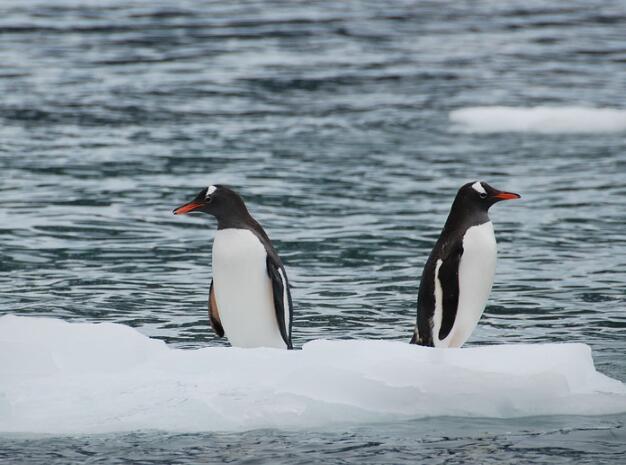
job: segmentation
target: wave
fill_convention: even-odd
[[[175,349],[158,340],[148,338],[132,328],[118,324],[69,323],[58,319],[8,316],[0,317],[0,433],[85,434],[153,429],[172,431],[227,431],[266,428],[304,428],[335,424],[404,420],[433,416],[510,417],[566,414],[589,415],[626,412],[626,387],[620,382],[596,372],[589,347],[583,344],[500,345],[458,349],[435,349],[382,340],[318,340],[305,344],[300,351],[211,347],[193,350]]]
[[[450,112],[449,117],[450,121],[455,124],[454,129],[464,132],[487,133],[513,132],[562,133],[602,133],[626,131],[626,110],[605,108],[565,107],[531,107],[482,106],[463,108]]]

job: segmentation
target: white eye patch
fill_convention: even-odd
[[[486,194],[486,192],[482,185],[480,181],[476,181],[471,187],[477,192],[481,194]]]
[[[205,196],[205,198],[207,198],[216,191],[217,187],[212,185],[207,188],[207,192]]]

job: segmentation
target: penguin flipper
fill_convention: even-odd
[[[410,344],[415,344],[430,347],[434,346],[433,336],[432,332],[433,326],[433,320],[436,308],[435,295],[435,284],[436,258],[431,254],[424,268],[420,281],[417,303],[417,318]]]
[[[444,258],[439,270],[437,278],[441,286],[442,292],[442,315],[441,324],[438,337],[440,341],[444,339],[448,336],[454,325],[456,318],[459,299],[459,269],[461,258],[463,254],[463,246],[461,240],[452,247],[448,256]]]
[[[213,280],[211,280],[210,290],[208,304],[208,310],[209,318],[211,326],[215,332],[219,337],[223,337],[225,333],[220,320],[218,308],[215,296],[213,284]]]
[[[272,284],[273,296],[274,305],[278,324],[281,335],[288,349],[292,349],[291,334],[291,325],[293,312],[292,305],[292,301],[287,277],[283,267],[278,260],[268,253],[266,261],[267,272]]]

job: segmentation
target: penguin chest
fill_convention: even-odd
[[[463,238],[463,253],[460,261],[458,277],[459,283],[459,298],[455,322],[451,333],[448,337],[448,347],[460,347],[468,340],[482,315],[492,287],[496,265],[497,247],[492,223],[489,221],[480,225],[470,227],[466,232]]]
[[[246,229],[222,229],[217,232],[214,241],[212,259],[214,290],[221,323],[232,346],[245,347],[273,347],[282,348],[286,347],[279,330],[274,306],[272,285],[267,273],[266,251],[264,246],[255,234]]]

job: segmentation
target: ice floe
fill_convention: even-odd
[[[122,324],[70,323],[57,319],[8,316],[0,317],[0,432],[24,432],[61,434],[110,432],[155,429],[174,431],[220,431],[265,428],[302,428],[334,424],[401,420],[431,416],[512,417],[539,415],[570,414],[594,415],[626,412],[626,386],[595,371],[589,347],[583,344],[500,345],[458,349],[436,349],[419,347],[400,342],[374,340],[317,340],[305,344],[302,350],[250,349],[211,347],[194,350],[175,349]]]
[[[453,111],[449,114],[449,119],[454,125],[454,129],[466,132],[487,133],[510,132],[565,133],[601,133],[626,131],[626,110],[606,108],[566,107],[551,107],[545,106],[531,107],[482,106],[464,108]]]

